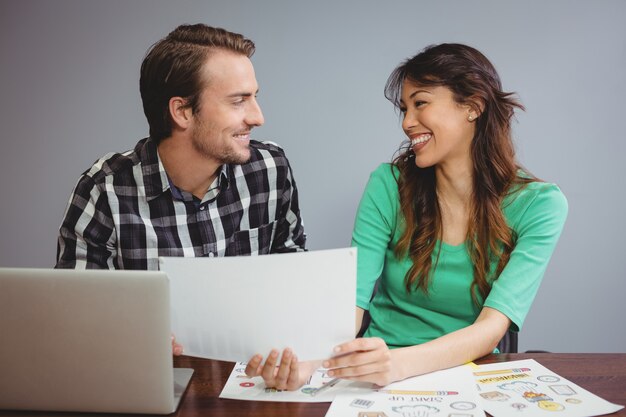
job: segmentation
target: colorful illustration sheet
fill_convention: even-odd
[[[219,397],[226,398],[244,400],[290,402],[331,402],[338,393],[364,394],[372,392],[372,384],[346,381],[342,380],[336,380],[328,376],[325,369],[321,368],[317,370],[300,390],[294,391],[281,391],[266,387],[261,377],[248,378],[245,374],[246,363],[237,361]]]
[[[551,371],[533,360],[520,360],[522,361],[503,362],[478,366],[472,370],[483,408],[495,417],[515,415],[521,417],[547,416],[554,415],[569,417],[597,416],[613,413],[624,407],[610,403]]]
[[[475,388],[470,366],[466,365],[407,379],[364,394],[346,393],[338,393],[327,412],[326,417],[480,417],[485,415]]]

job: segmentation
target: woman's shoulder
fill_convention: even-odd
[[[543,213],[547,217],[559,217],[566,218],[568,209],[568,202],[563,192],[557,184],[538,180],[531,181],[514,185],[504,200],[503,208],[508,218],[518,218],[530,212],[536,212]],[[519,175],[522,178],[528,179],[528,177]]]
[[[513,201],[521,199],[524,200],[533,200],[538,198],[555,202],[566,201],[566,197],[558,185],[554,183],[546,182],[539,180],[533,180],[526,176],[519,176],[529,182],[520,182],[512,187],[507,197]]]
[[[377,187],[392,188],[397,188],[397,178],[400,176],[398,168],[394,164],[388,163],[382,163],[370,173],[370,177],[369,184]]]
[[[381,163],[372,171],[371,176],[376,176],[382,178],[391,178],[395,179],[399,174],[399,170],[395,164],[390,163]]]
[[[390,213],[394,213],[398,210],[399,200],[399,195],[398,184],[396,180],[399,174],[398,170],[393,164],[387,163],[383,163],[371,172],[363,194],[362,201],[371,201],[373,205],[377,207],[377,210]]]

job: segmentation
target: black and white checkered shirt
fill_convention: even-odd
[[[182,256],[189,257],[250,255],[299,251],[304,250],[306,239],[299,210],[297,189],[288,160],[280,147],[268,142],[250,141],[251,159],[243,165],[224,165],[210,190],[201,201],[189,193],[176,188],[171,184],[158,155],[155,143],[150,138],[140,140],[133,151],[109,154],[100,159],[80,177],[68,204],[58,239],[57,268],[158,269],[158,256]]]

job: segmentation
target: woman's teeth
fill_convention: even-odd
[[[418,144],[424,143],[431,139],[432,135],[430,134],[423,134],[416,137],[411,140],[411,146],[414,146]]]

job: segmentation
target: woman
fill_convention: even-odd
[[[427,48],[395,69],[386,84],[385,95],[402,113],[402,127],[409,141],[392,164],[384,164],[372,173],[358,209],[352,243],[358,250],[357,328],[368,309],[372,320],[364,336],[336,347],[336,356],[323,362],[333,377],[385,385],[405,378],[462,364],[492,352],[508,329],[519,330],[529,309],[562,229],[567,213],[567,201],[556,185],[543,182],[521,169],[515,158],[510,125],[516,107],[522,109],[511,93],[503,92],[498,74],[486,57],[474,48],[458,44],[442,44]],[[264,366],[259,354],[248,365],[250,375],[262,374],[267,384],[280,388],[296,389],[316,364],[297,364],[291,351],[285,350],[280,368],[275,368],[278,352],[273,351]],[[378,290],[371,300],[376,281],[380,277]]]

